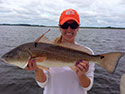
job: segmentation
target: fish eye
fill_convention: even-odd
[[[104,57],[105,56],[101,56],[100,59],[103,59]]]
[[[10,56],[6,55],[4,56],[8,58]]]

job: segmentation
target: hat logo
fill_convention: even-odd
[[[70,10],[66,11],[65,15],[66,14],[67,15],[71,15],[69,14],[75,15],[74,11],[73,10]]]

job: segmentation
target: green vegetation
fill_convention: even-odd
[[[37,25],[25,24],[0,24],[0,25],[11,26],[30,26],[43,27],[47,27],[44,25]]]
[[[81,27],[79,28],[83,28],[96,29],[125,29],[125,28],[119,27],[113,27],[107,26],[109,27]]]
[[[58,26],[48,26],[42,25],[38,25],[24,24],[0,24],[1,27],[1,25],[4,26],[2,25],[7,26],[26,26],[39,27],[47,27],[58,28]],[[90,29],[125,29],[125,28],[119,27],[114,27],[109,26],[105,27],[79,27],[81,28],[85,29],[83,28]]]

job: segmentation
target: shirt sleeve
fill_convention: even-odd
[[[47,79],[46,79],[45,83],[44,81],[43,83],[36,80],[37,84],[42,88],[44,88],[46,85],[48,81],[48,71],[43,70],[45,74]]]
[[[90,63],[89,66],[89,70],[86,74],[90,80],[91,81],[89,86],[87,88],[83,88],[88,91],[89,90],[92,88],[93,84],[94,77],[94,73],[95,67],[94,69],[95,64],[94,63]]]
[[[87,73],[86,74],[90,80],[91,81],[90,85],[86,88],[83,88],[83,89],[88,91],[89,90],[92,88],[94,79],[94,75],[95,67],[95,63],[89,63],[89,69]],[[85,48],[89,49],[92,53],[93,54],[94,56],[94,54],[93,50],[87,47]]]

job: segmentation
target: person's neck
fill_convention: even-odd
[[[67,40],[63,38],[62,37],[62,42],[74,43],[73,44],[75,43],[74,39],[72,40]]]

